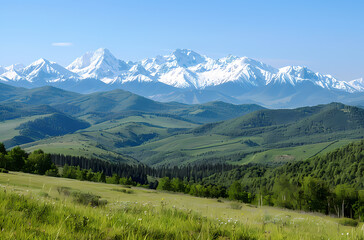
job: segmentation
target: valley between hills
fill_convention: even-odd
[[[253,104],[234,105],[222,102],[214,102],[203,104],[188,105],[175,102],[165,103],[158,102],[121,90],[88,94],[79,94],[51,87],[45,87],[34,89],[21,89],[5,85],[8,89],[9,97],[0,102],[1,108],[0,140],[8,147],[20,145],[27,150],[43,149],[47,152],[78,156],[91,157],[125,163],[143,163],[153,166],[176,166],[194,163],[217,163],[222,162],[234,164],[259,163],[278,165],[291,161],[303,160],[319,153],[326,152],[363,137],[364,121],[364,110],[358,107],[349,106],[338,103],[293,109],[269,109]]]
[[[336,102],[290,109],[271,109],[255,104],[244,104],[238,105],[217,101],[200,104],[186,104],[175,102],[159,102],[119,89],[103,92],[81,94],[49,86],[29,89],[0,84],[0,140],[4,145],[0,144],[0,184],[4,191],[0,193],[0,214],[11,211],[18,224],[12,225],[11,221],[3,219],[4,237],[11,238],[16,232],[21,238],[29,236],[28,231],[37,231],[36,235],[44,239],[58,237],[69,239],[75,236],[83,240],[92,232],[94,239],[141,239],[147,235],[152,239],[164,239],[168,236],[177,239],[199,238],[210,239],[283,239],[311,239],[319,237],[338,239],[345,232],[350,239],[362,239],[364,164],[363,142],[364,130],[364,108]],[[54,229],[55,218],[64,218],[65,225]],[[180,223],[184,231],[170,226],[171,221]],[[307,231],[314,225],[320,226],[317,232]],[[23,209],[30,209],[32,216],[26,215]],[[107,231],[109,224],[113,222],[113,230]],[[29,230],[23,230],[27,221]]]

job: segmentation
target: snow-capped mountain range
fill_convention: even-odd
[[[17,64],[7,67],[0,67],[0,81],[11,85],[27,87],[36,87],[51,85],[66,89],[84,93],[122,88],[156,100],[165,101],[178,101],[188,103],[196,103],[214,100],[222,100],[237,103],[254,102],[269,106],[279,105],[288,106],[294,106],[296,101],[304,100],[304,96],[311,100],[301,105],[310,104],[310,101],[324,97],[326,102],[349,98],[353,101],[360,101],[364,93],[364,79],[358,79],[347,82],[337,80],[333,76],[316,73],[305,67],[299,66],[289,66],[278,69],[258,61],[245,57],[228,56],[217,60],[199,54],[191,50],[183,49],[178,49],[169,55],[150,58],[137,62],[119,60],[106,49],[99,49],[93,52],[89,52],[78,58],[65,68],[56,63],[44,59],[40,59],[25,67],[21,64]]]

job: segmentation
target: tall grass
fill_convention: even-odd
[[[244,225],[236,222],[223,223],[211,220],[191,211],[186,211],[147,204],[141,204],[130,202],[118,202],[111,204],[107,207],[98,208],[81,205],[69,205],[62,201],[50,200],[31,195],[27,196],[8,191],[8,192],[0,192],[0,238],[3,239],[257,239],[258,235],[253,231],[248,230]]]
[[[360,222],[356,227],[352,224],[339,219],[317,214],[299,212],[265,206],[257,208],[241,203],[236,203],[226,200],[219,202],[214,199],[200,198],[187,195],[147,190],[139,188],[125,189],[117,185],[113,186],[108,184],[88,182],[13,172],[7,174],[0,173],[0,239],[172,239],[318,239],[343,239],[364,240],[364,224]],[[87,199],[92,199],[96,196],[102,196],[97,200],[108,200],[102,204],[94,205],[87,201],[76,201],[74,192],[79,193]],[[127,195],[128,190],[134,191]]]

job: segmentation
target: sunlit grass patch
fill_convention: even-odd
[[[0,173],[0,231],[0,239],[57,239],[85,239],[227,239],[345,239],[364,239],[363,223],[359,223],[357,227],[345,226],[338,224],[338,219],[318,214],[306,213],[265,206],[261,207],[234,202],[224,199],[220,202],[215,199],[194,197],[180,193],[176,194],[134,187],[128,188],[116,185],[42,176],[15,172],[4,174]],[[108,201],[107,205],[100,207],[86,206],[73,201],[72,192],[90,193]],[[4,207],[24,198],[26,205],[19,204],[18,208]],[[114,189],[124,189],[134,191],[131,195]],[[241,205],[241,209],[231,209],[232,202]],[[6,197],[13,194],[15,197]]]
[[[256,239],[254,231],[246,231],[243,225],[236,222],[222,225],[216,221],[210,220],[192,211],[181,210],[174,208],[161,208],[148,204],[143,204],[136,202],[117,202],[113,204],[108,208],[97,209],[82,205],[71,205],[58,202],[52,200],[48,201],[43,199],[10,192],[0,192],[1,239],[9,239],[13,238],[22,239],[30,238],[45,239],[91,239],[110,239],[219,239]],[[232,232],[232,224],[235,225]]]

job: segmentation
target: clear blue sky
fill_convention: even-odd
[[[177,48],[187,48],[214,58],[218,58],[231,54],[239,56],[246,56],[257,59],[277,67],[288,65],[304,65],[316,71],[332,74],[341,80],[350,80],[364,76],[364,1],[309,0],[301,1],[296,0],[282,1],[266,0],[232,1],[228,0],[216,1],[185,0],[181,1],[136,0],[124,1],[102,0],[104,1],[58,0],[23,0],[0,0],[0,65],[9,65],[17,62],[28,64],[41,57],[66,65],[85,52],[102,47],[108,48],[117,57],[124,60],[140,60],[144,58],[167,54]],[[71,46],[53,46],[52,43],[63,43],[71,43]]]

